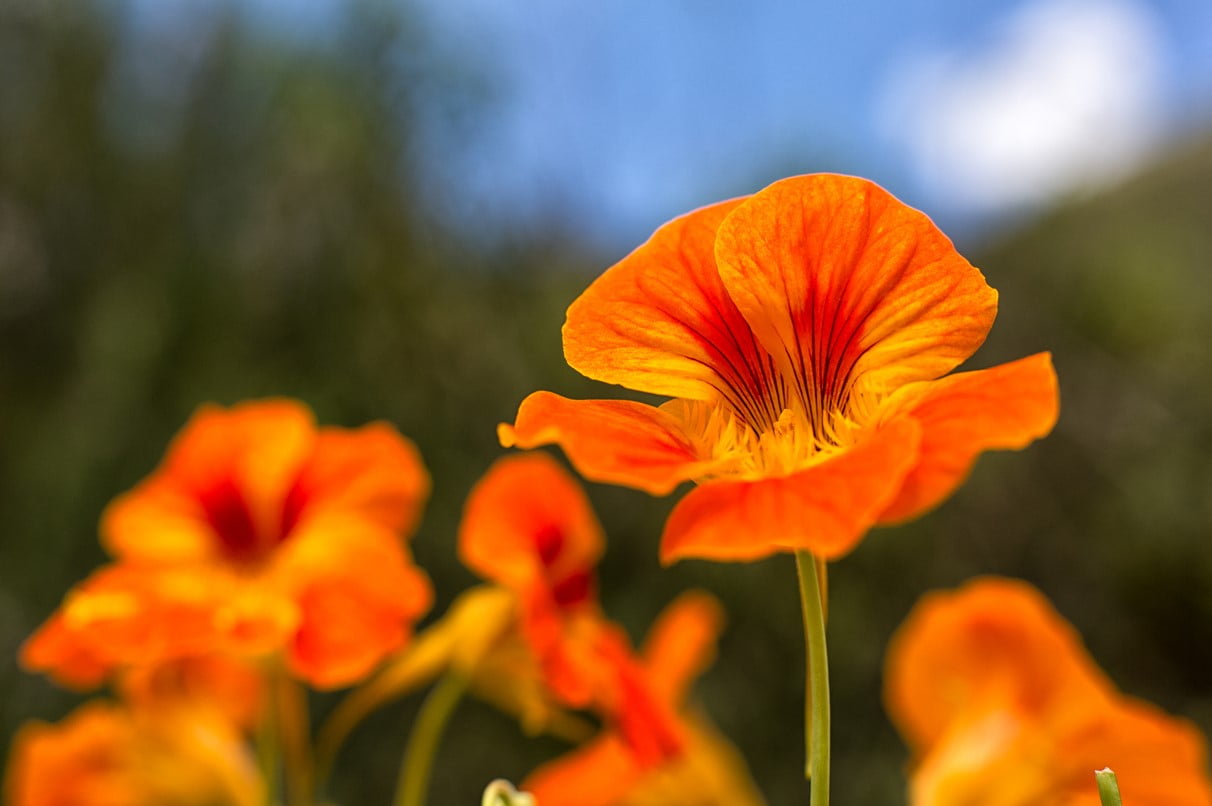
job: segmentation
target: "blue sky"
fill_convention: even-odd
[[[752,191],[785,174],[827,170],[867,175],[962,234],[1016,220],[1068,193],[1114,182],[1168,142],[1212,123],[1212,3],[1205,0],[851,0],[843,3],[803,0],[416,0],[415,6],[438,50],[461,60],[486,83],[492,102],[458,133],[433,125],[425,158],[438,202],[450,213],[510,227],[554,218],[579,236],[610,248],[638,243],[659,223],[694,206]],[[243,7],[258,21],[291,36],[318,36],[340,0],[252,0]]]

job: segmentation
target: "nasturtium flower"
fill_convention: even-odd
[[[320,688],[354,683],[408,639],[412,625],[430,606],[431,590],[426,576],[413,564],[403,538],[414,528],[430,484],[415,447],[391,427],[381,423],[354,429],[316,426],[310,411],[293,400],[267,400],[230,407],[202,406],[174,441],[158,471],[107,508],[101,526],[103,543],[116,559],[69,593],[62,608],[25,645],[22,662],[29,668],[46,670],[68,685],[89,686],[126,667],[220,652],[249,656],[280,655],[293,674]]]
[[[661,556],[666,563],[687,556],[721,560],[750,560],[778,552],[804,549],[829,559],[848,553],[872,525],[902,522],[932,508],[952,492],[984,449],[1019,449],[1051,430],[1057,415],[1057,386],[1049,355],[1040,354],[989,369],[946,376],[980,347],[996,316],[997,294],[928,218],[865,179],[813,174],[782,180],[751,196],[708,206],[675,219],[600,277],[570,306],[562,334],[567,363],[590,378],[671,399],[659,406],[623,400],[575,401],[544,391],[523,400],[514,423],[498,429],[502,443],[526,448],[556,442],[585,477],[665,495],[687,480],[698,484],[672,512],[662,537]]]
[[[129,707],[97,701],[83,705],[58,724],[28,723],[14,737],[5,786],[6,802],[14,806],[258,806],[265,803],[266,793],[254,759],[238,727],[225,719],[223,713],[196,702],[157,703],[150,707]]]
[[[582,489],[550,456],[538,453],[501,458],[469,494],[459,536],[459,553],[464,564],[484,578],[512,592],[516,600],[521,633],[538,664],[543,679],[559,703],[570,708],[594,708],[616,726],[638,758],[645,762],[657,762],[680,751],[680,740],[672,713],[653,693],[623,631],[603,616],[596,595],[595,567],[605,545],[601,528]]]
[[[1051,606],[1041,593],[1024,582],[984,577],[952,592],[935,592],[924,597],[895,636],[888,653],[884,690],[889,714],[915,755],[909,790],[912,806],[1098,806],[1099,798],[1093,772],[1106,766],[1115,770],[1125,804],[1141,806],[1209,806],[1212,802],[1205,739],[1193,725],[1118,691],[1087,653],[1077,632]]]
[[[708,594],[689,591],[669,605],[652,627],[642,649],[642,664],[657,695],[678,712],[686,750],[656,766],[639,765],[623,739],[609,730],[581,747],[538,768],[522,785],[544,806],[624,806],[753,806],[764,803],[738,751],[701,715],[684,704],[691,681],[711,662],[723,617],[719,603]]]

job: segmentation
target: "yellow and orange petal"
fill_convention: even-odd
[[[599,277],[570,307],[563,334],[568,363],[588,377],[675,398],[659,408],[620,401],[570,401],[541,391],[524,400],[514,425],[500,427],[501,442],[526,447],[558,443],[585,477],[664,494],[686,479],[701,485],[661,547],[664,558],[750,559],[799,548],[832,558],[849,551],[872,525],[911,518],[938,503],[960,483],[978,454],[989,449],[1021,447],[1051,429],[1057,413],[1056,381],[1046,354],[990,371],[938,381],[980,346],[996,314],[996,293],[929,220],[865,179],[815,174],[781,180],[752,196],[697,210],[660,227],[650,240]],[[825,530],[797,517],[821,509],[794,478],[837,473],[837,484],[879,491],[878,509],[865,499],[849,512],[834,511]],[[897,419],[911,421],[922,431],[919,441],[883,471],[867,462],[837,461],[849,452],[864,450]],[[776,511],[771,533],[749,528],[741,537],[702,527],[702,511],[743,522],[754,499]]]
[[[259,652],[281,642],[295,626],[290,615],[247,606],[238,592],[235,578],[204,568],[145,568],[119,564],[102,568],[70,592],[59,610],[23,645],[20,659],[24,668],[46,672],[65,685],[77,688],[93,687],[121,668],[152,664],[232,649],[233,644]],[[220,628],[221,621],[231,627],[240,626],[238,630]],[[246,637],[255,634],[259,639],[248,644]]]
[[[1204,806],[1212,802],[1212,788],[1206,775],[1206,743],[1192,725],[1117,692],[1085,651],[1076,632],[1051,607],[1039,592],[1022,582],[991,578],[974,581],[956,592],[931,594],[915,609],[890,646],[885,683],[888,712],[918,759],[909,786],[914,806],[959,806],[977,802],[994,806],[1096,806],[1098,799],[1092,771],[1108,765],[1116,771],[1126,803]]]
[[[144,713],[107,704],[93,703],[84,705],[59,724],[30,723],[15,736],[6,779],[6,801],[16,806],[253,806],[264,802],[265,792],[254,762],[237,729],[210,711],[189,707],[163,708]]]
[[[433,594],[426,576],[412,564],[395,535],[363,520],[327,516],[310,520],[256,575],[243,574],[210,564],[139,565],[119,563],[98,571],[69,594],[60,610],[25,643],[20,660],[25,668],[46,672],[60,682],[78,688],[95,686],[114,673],[218,654],[251,660],[279,653],[296,676],[320,688],[355,683],[407,640],[413,623],[429,608]]]
[[[350,684],[365,677],[387,656],[401,647],[410,638],[412,626],[432,605],[432,588],[426,575],[412,563],[406,548],[390,533],[373,524],[343,515],[327,515],[312,518],[279,553],[263,578],[297,611],[297,625],[283,650],[292,673],[316,687],[331,688]]]

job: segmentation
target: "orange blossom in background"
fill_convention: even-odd
[[[5,784],[6,802],[14,806],[260,806],[266,802],[266,788],[239,726],[228,720],[224,708],[197,698],[158,699],[125,706],[97,701],[84,704],[58,724],[27,723],[15,734]]]
[[[915,806],[1097,806],[1100,802],[1093,771],[1109,766],[1116,772],[1124,803],[1130,806],[1209,806],[1212,802],[1204,739],[1191,723],[1168,716],[1149,704],[1121,694],[1087,654],[1076,631],[1051,606],[1040,592],[1024,582],[984,577],[953,591],[932,593],[923,598],[896,635],[887,655],[885,698],[890,715],[914,753],[909,800]]]
[[[868,180],[836,175],[805,175],[781,180],[753,195],[708,206],[673,220],[599,278],[570,306],[563,332],[565,359],[589,378],[672,399],[659,406],[620,400],[578,401],[539,391],[523,400],[514,425],[499,428],[502,444],[528,447],[557,442],[585,477],[664,494],[688,479],[699,484],[675,506],[662,536],[661,559],[751,560],[781,551],[804,550],[833,559],[850,551],[870,526],[905,521],[940,503],[962,480],[981,451],[1022,447],[1051,430],[1057,416],[1057,386],[1049,355],[1040,354],[989,369],[946,376],[982,344],[997,312],[997,294],[924,214],[908,207]]]
[[[656,697],[639,658],[635,656],[623,631],[605,619],[597,602],[595,568],[605,545],[601,528],[582,489],[548,454],[536,453],[499,459],[468,496],[459,536],[459,554],[464,564],[483,577],[514,593],[522,635],[538,663],[543,679],[559,703],[567,707],[596,709],[616,727],[641,763],[658,763],[681,752],[681,737],[671,705]]]
[[[316,426],[311,412],[300,403],[284,399],[243,403],[229,409],[203,405],[172,443],[160,467],[150,477],[119,498],[103,513],[102,541],[117,562],[97,572],[68,595],[59,611],[25,644],[21,659],[28,668],[48,671],[63,683],[82,687],[99,684],[112,670],[215,653],[283,657],[289,670],[315,687],[341,686],[357,681],[408,638],[412,623],[429,608],[432,595],[427,578],[412,563],[403,539],[415,526],[430,484],[414,446],[387,424],[378,423],[355,429]]]

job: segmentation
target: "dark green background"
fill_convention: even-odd
[[[191,43],[200,65],[167,96],[121,80],[125,43],[103,7],[81,3],[0,4],[0,652],[0,748],[22,720],[60,717],[77,699],[15,668],[16,648],[69,588],[104,559],[94,536],[105,503],[151,471],[168,440],[199,402],[292,394],[312,404],[323,422],[350,425],[385,417],[418,443],[434,478],[434,495],[413,546],[438,587],[438,612],[473,579],[455,561],[452,539],[464,495],[500,451],[493,430],[527,392],[544,387],[575,397],[612,395],[564,366],[558,337],[564,309],[586,283],[620,255],[592,253],[555,225],[490,240],[433,217],[436,188],[422,186],[411,147],[422,114],[466,115],[488,99],[478,78],[402,18],[358,4],[325,47],[290,44],[251,32],[222,15],[203,21]],[[894,803],[902,800],[904,750],[880,708],[881,662],[888,637],[923,591],[989,572],[1023,577],[1040,586],[1081,630],[1096,657],[1123,688],[1208,725],[1212,719],[1212,413],[1212,143],[1190,141],[1137,178],[1100,197],[1074,199],[999,241],[962,245],[1001,294],[1001,315],[974,368],[1050,349],[1062,381],[1062,418],[1053,436],[1021,454],[986,455],[969,483],[939,511],[903,529],[877,531],[833,569],[830,633],[835,703],[835,790],[838,803]],[[802,653],[793,563],[786,556],[745,566],[687,562],[666,571],[656,561],[656,537],[672,501],[595,485],[589,490],[611,537],[601,583],[606,610],[637,636],[679,589],[701,585],[723,597],[731,618],[718,661],[698,687],[699,698],[745,753],[772,804],[800,802]],[[471,804],[490,777],[519,778],[560,744],[522,739],[510,721],[472,702],[458,713],[438,762],[432,803]],[[345,754],[332,796],[349,804],[386,802],[415,698],[372,718]]]

